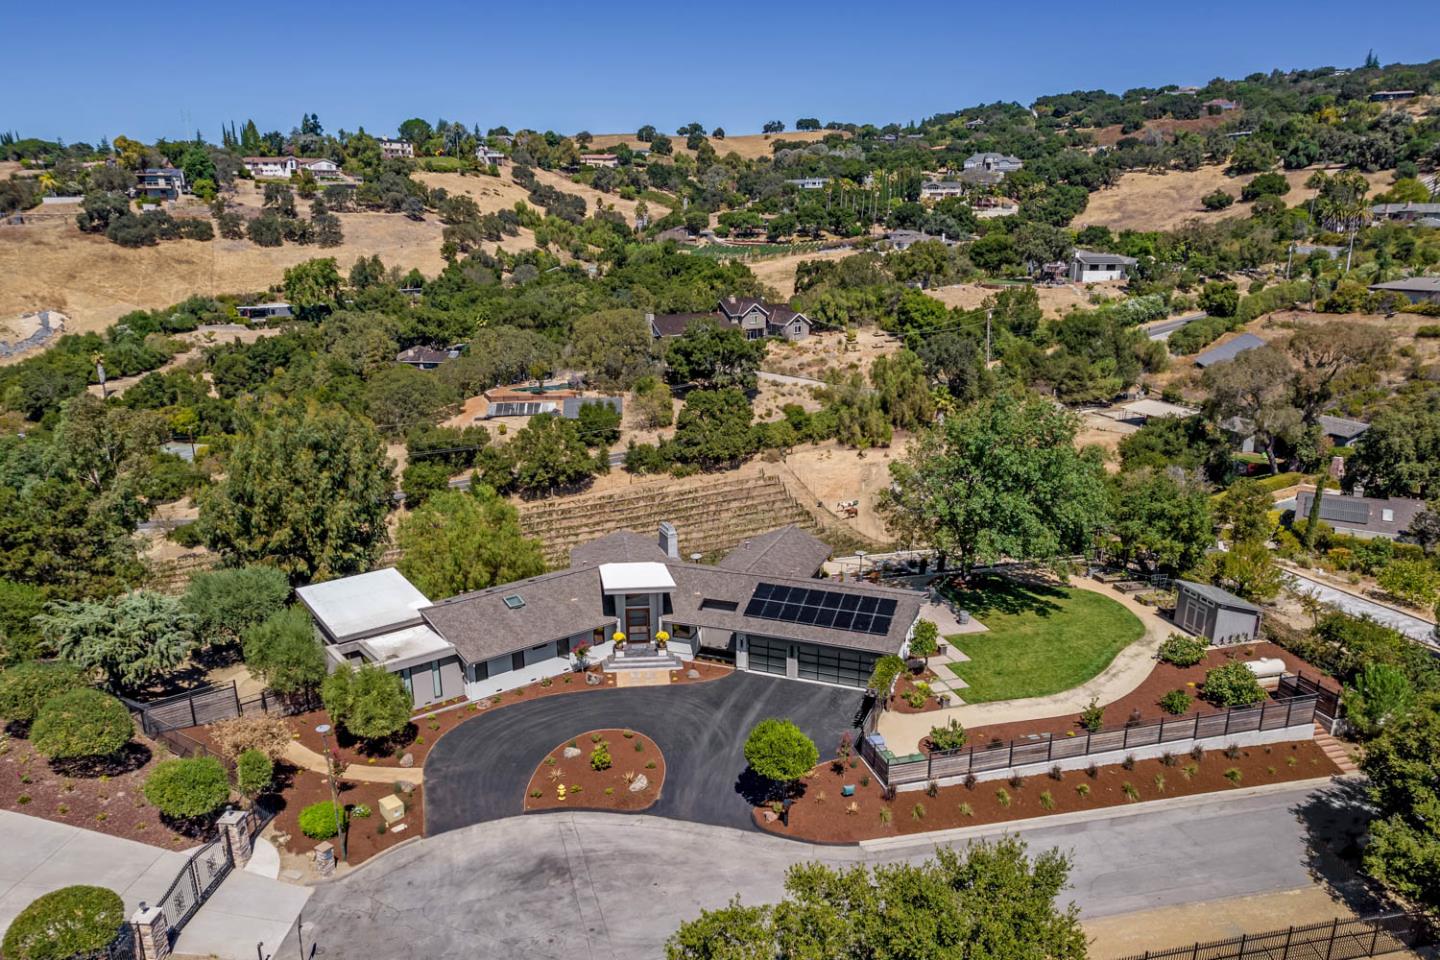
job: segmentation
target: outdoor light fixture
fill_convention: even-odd
[[[334,773],[334,765],[328,741],[328,735],[332,729],[329,724],[320,724],[315,729],[321,737],[326,759],[327,772],[337,833],[341,843],[341,862],[348,862],[348,838],[343,828]]]

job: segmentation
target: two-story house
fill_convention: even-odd
[[[175,200],[183,193],[189,192],[184,172],[176,168],[145,168],[136,173],[135,195],[156,199]]]

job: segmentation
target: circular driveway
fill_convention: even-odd
[[[743,756],[744,739],[756,722],[768,717],[790,718],[818,745],[822,758],[833,756],[842,733],[853,732],[864,692],[738,672],[718,680],[693,684],[611,689],[555,696],[487,710],[440,738],[425,761],[425,818],[427,834],[434,835],[477,823],[521,814],[530,777],[545,755],[570,739],[597,728],[629,728],[651,736],[665,756],[667,771],[661,797],[646,814],[740,828],[752,828],[751,809],[756,787]],[[615,752],[616,767],[631,769],[623,750]],[[641,773],[643,756],[632,764]]]

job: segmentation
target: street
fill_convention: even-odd
[[[1362,598],[1293,572],[1287,572],[1285,576],[1288,585],[1300,592],[1307,593],[1351,616],[1368,617],[1430,647],[1436,647],[1435,626],[1427,621],[1408,615],[1389,607]]]

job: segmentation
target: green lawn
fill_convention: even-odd
[[[988,632],[953,636],[948,642],[971,658],[968,662],[948,665],[969,686],[959,694],[967,704],[1043,696],[1063,691],[1085,682],[1106,668],[1120,650],[1141,637],[1145,630],[1139,618],[1117,602],[1093,592],[1055,585],[1020,583],[1003,577],[986,578],[975,590],[948,590],[949,596],[989,628]]]

